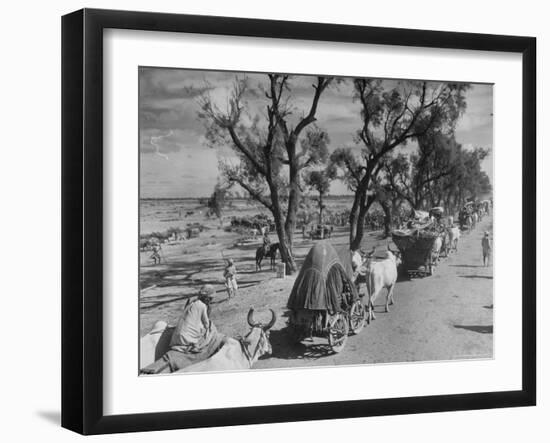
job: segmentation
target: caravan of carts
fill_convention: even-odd
[[[444,207],[435,207],[428,212],[414,211],[414,215],[405,229],[396,230],[392,232],[392,239],[401,253],[403,271],[411,278],[416,277],[423,277],[433,275],[436,266],[441,257],[447,257],[451,250],[453,237],[451,230],[455,227],[453,217],[444,217]],[[489,212],[491,205],[490,200],[484,200],[480,202],[467,202],[459,212],[458,225],[462,233],[468,233],[483,216]]]
[[[294,341],[299,342],[308,337],[317,337],[326,338],[332,351],[339,352],[343,349],[350,334],[359,334],[363,329],[367,316],[366,308],[353,281],[353,274],[349,249],[345,248],[338,250],[328,241],[320,241],[311,248],[297,277],[288,300],[289,316],[288,324],[293,336]],[[415,211],[405,229],[392,231],[392,239],[401,254],[402,270],[409,278],[430,276],[434,273],[435,267],[441,256],[447,256],[451,249],[451,240],[450,231],[456,228],[452,217],[445,217],[443,207],[434,207],[429,212]],[[483,202],[467,204],[462,210],[477,214],[489,212],[490,201]]]

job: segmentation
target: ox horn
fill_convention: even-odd
[[[254,309],[252,306],[249,310],[247,317],[247,321],[250,327],[254,327],[258,325],[254,322],[253,316],[254,310]]]
[[[273,327],[276,321],[276,316],[275,312],[271,309],[270,310],[272,317],[270,322],[265,326],[263,326],[263,330],[266,331],[267,331]]]
[[[368,258],[370,258],[375,254],[376,250],[376,246],[373,246],[371,251],[367,254]]]

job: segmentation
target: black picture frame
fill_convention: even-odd
[[[95,434],[326,419],[525,406],[536,404],[536,38],[528,37],[430,31],[221,17],[84,9],[62,17],[62,426],[83,434]],[[109,28],[308,40],[520,53],[522,57],[522,166],[523,224],[522,241],[522,388],[516,391],[494,392],[300,404],[106,416],[103,412],[103,294],[103,208],[103,120],[103,30]]]

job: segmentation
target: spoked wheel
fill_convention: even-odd
[[[349,326],[352,333],[356,335],[360,333],[365,325],[366,315],[366,310],[361,300],[357,300],[351,307],[349,317]]]
[[[347,339],[349,331],[349,324],[347,319],[344,314],[338,313],[329,320],[328,329],[328,338],[329,344],[333,352],[337,353],[343,350],[345,346]]]

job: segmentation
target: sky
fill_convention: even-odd
[[[265,74],[242,73],[141,67],[139,71],[139,103],[140,196],[146,198],[204,197],[212,193],[218,177],[218,164],[219,160],[230,161],[236,157],[230,146],[219,148],[210,148],[206,143],[204,123],[198,118],[199,105],[198,100],[202,94],[208,94],[221,109],[225,109],[229,93],[236,78],[242,79],[246,75],[251,92],[244,97],[250,115],[244,116],[244,121],[265,113],[266,99],[262,93],[252,92],[267,84]],[[361,148],[354,143],[354,135],[361,125],[360,105],[352,100],[352,86],[349,80],[326,89],[322,94],[317,113],[317,124],[328,132],[330,139],[329,151],[342,146]],[[493,86],[484,84],[473,84],[466,94],[467,109],[458,122],[455,133],[457,141],[467,149],[479,146],[490,150],[490,154],[484,161],[482,165],[492,181],[493,149]],[[308,76],[294,76],[290,81],[294,122],[309,110],[315,78]],[[336,181],[331,184],[330,194],[350,193],[342,182]],[[404,149],[412,150],[416,147],[414,142]]]

